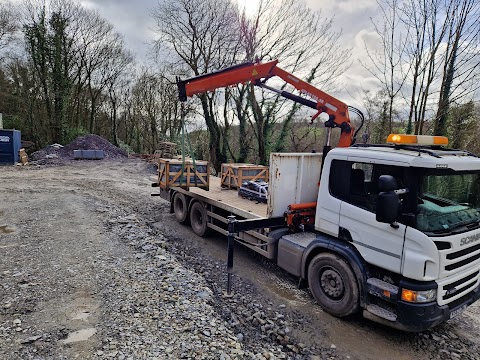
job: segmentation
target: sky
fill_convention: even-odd
[[[361,107],[362,90],[374,90],[379,87],[378,81],[370,75],[357,59],[365,58],[364,41],[371,42],[376,41],[372,32],[373,28],[370,18],[375,16],[378,6],[376,0],[304,0],[311,9],[321,10],[324,17],[334,17],[334,31],[343,31],[342,45],[352,49],[351,68],[342,76],[343,89],[333,95],[350,105]],[[101,16],[108,20],[125,38],[127,47],[136,55],[137,59],[146,59],[149,48],[149,44],[153,39],[155,35],[153,30],[155,25],[150,12],[158,5],[158,0],[79,0],[84,6],[98,10]],[[237,0],[241,6],[245,6],[247,13],[256,6],[259,0]]]
[[[365,49],[365,42],[372,48],[379,41],[373,30],[372,19],[379,19],[379,8],[376,0],[297,0],[305,2],[307,6],[315,10],[320,10],[325,18],[334,18],[333,31],[343,33],[341,40],[344,47],[352,50],[350,58],[351,66],[339,79],[343,87],[331,95],[348,104],[362,109],[362,98],[364,90],[377,91],[380,87],[380,83],[361,65],[360,60],[365,60],[367,56]],[[155,23],[151,15],[152,11],[163,0],[74,0],[91,9],[97,10],[101,16],[111,23],[118,32],[124,36],[126,47],[133,52],[139,64],[150,61],[148,55],[152,42],[155,38]],[[245,8],[247,14],[254,11],[260,0],[236,0],[240,6]],[[9,0],[19,4],[22,0]],[[338,54],[339,58],[346,55]]]

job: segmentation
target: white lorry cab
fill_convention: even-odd
[[[441,142],[445,138],[397,135],[388,137],[395,145],[359,145],[330,151],[325,160],[318,197],[315,224],[316,233],[330,235],[332,245],[340,256],[344,257],[360,286],[359,301],[366,317],[394,327],[415,331],[424,330],[456,315],[480,297],[480,158],[467,152],[431,146],[420,146],[422,142]],[[357,305],[355,295],[349,302],[334,296],[339,294],[336,284],[343,282],[341,269],[313,266],[305,271],[314,269],[316,274],[301,274],[312,282],[319,280],[318,286],[309,285],[312,290],[318,292],[317,299],[325,298],[328,303],[339,305],[339,315],[354,311]],[[355,294],[357,289],[348,289]],[[314,247],[315,239],[309,246]]]

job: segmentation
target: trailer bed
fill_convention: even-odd
[[[216,202],[216,206],[248,219],[263,218],[267,217],[267,204],[257,202],[240,197],[237,190],[227,189],[221,187],[221,179],[218,177],[210,176],[210,187],[209,191],[200,188],[190,187],[189,192],[208,200],[212,200]],[[183,188],[178,191],[184,192]]]

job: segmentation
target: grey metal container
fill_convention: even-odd
[[[104,157],[104,151],[102,150],[74,150],[74,159],[100,160],[105,158]]]

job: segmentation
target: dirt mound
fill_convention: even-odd
[[[127,157],[127,152],[115,146],[100,136],[93,134],[77,137],[74,141],[60,149],[57,152],[58,156],[64,158],[73,158],[73,150],[104,150],[105,158],[110,159],[116,159],[123,158]]]
[[[54,144],[52,145],[48,145],[48,146],[33,153],[29,155],[30,160],[37,161],[41,160],[46,159],[58,158],[57,152],[63,146],[58,144]]]
[[[56,144],[50,145],[30,155],[30,158],[35,161],[45,160],[49,162],[57,162],[63,160],[72,160],[74,157],[74,150],[104,150],[105,159],[118,159],[125,158],[128,156],[127,152],[115,146],[105,139],[100,136],[93,134],[89,134],[77,138],[69,144],[63,146]]]

